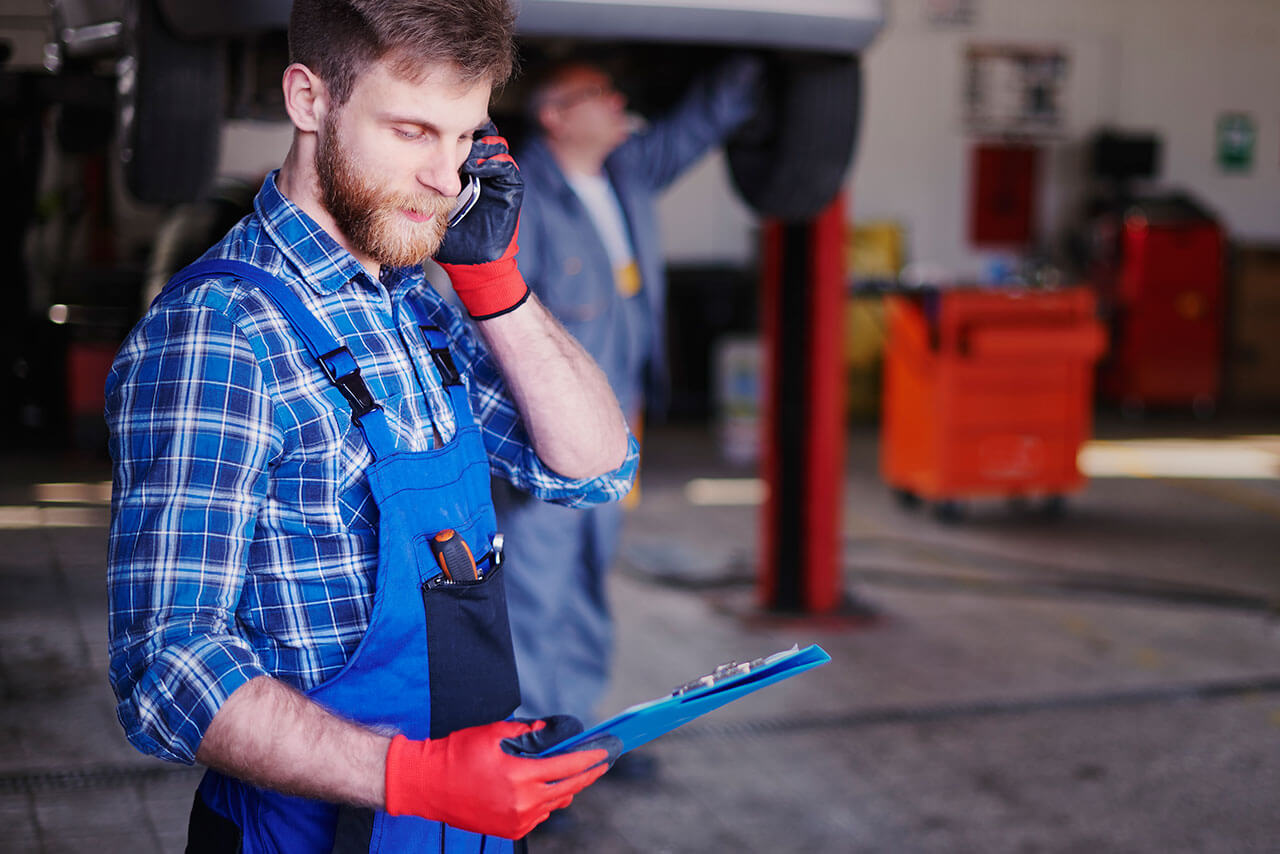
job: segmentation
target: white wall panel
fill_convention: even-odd
[[[1065,136],[1046,145],[1041,188],[1041,223],[1047,239],[1054,242],[1077,215],[1085,191],[1085,138],[1100,125],[1160,133],[1163,141],[1161,188],[1188,190],[1221,217],[1232,238],[1280,242],[1280,32],[1280,0],[975,0],[977,13],[972,26],[934,27],[925,19],[925,0],[889,0],[887,28],[865,54],[864,124],[860,152],[850,179],[850,204],[854,219],[895,219],[905,226],[910,258],[941,265],[960,277],[979,275],[990,256],[967,245],[967,226],[970,138],[963,129],[961,97],[964,49],[970,43],[1009,41],[1066,48],[1071,64],[1064,94]],[[672,259],[745,261],[754,252],[751,215],[736,201],[718,157],[710,159],[676,185],[663,201],[664,235]],[[1216,162],[1215,122],[1226,111],[1250,112],[1258,127],[1253,169],[1245,175],[1222,174]]]

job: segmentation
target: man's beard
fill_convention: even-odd
[[[316,167],[324,205],[355,249],[385,266],[402,267],[416,264],[435,254],[444,238],[448,215],[454,202],[452,198],[427,190],[415,195],[387,192],[373,185],[358,170],[339,139],[335,121],[327,118],[319,136]],[[427,222],[415,223],[404,214],[407,209],[421,215],[434,214]]]

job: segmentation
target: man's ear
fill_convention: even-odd
[[[555,106],[548,103],[540,106],[536,112],[536,120],[541,131],[549,137],[556,138],[562,126],[561,117],[561,111]]]
[[[300,63],[293,63],[285,69],[282,80],[285,107],[292,122],[298,130],[305,132],[314,132],[318,130],[329,107],[329,99],[327,88],[322,80],[306,66]]]

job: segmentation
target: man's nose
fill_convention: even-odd
[[[450,154],[441,153],[434,155],[419,168],[417,178],[420,184],[442,195],[449,197],[457,196],[462,186],[459,171],[461,164]]]

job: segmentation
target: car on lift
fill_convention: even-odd
[[[654,110],[671,101],[692,76],[735,49],[761,53],[768,63],[768,94],[754,117],[728,142],[727,158],[734,185],[746,201],[761,214],[789,218],[811,216],[835,195],[853,156],[859,123],[861,84],[859,55],[884,25],[883,0],[767,0],[518,0],[517,32],[526,80],[541,63],[566,55],[604,56],[608,67],[639,113]],[[127,189],[145,203],[172,204],[200,199],[212,186],[218,163],[220,129],[224,118],[283,118],[279,81],[287,56],[286,31],[291,0],[51,0],[54,38],[46,50],[46,66],[57,74],[115,79],[115,105],[81,104],[64,111],[64,122],[80,118],[77,129],[113,127]],[[517,116],[522,82],[517,78],[494,105],[499,124]],[[97,119],[84,120],[85,111],[98,111]]]

